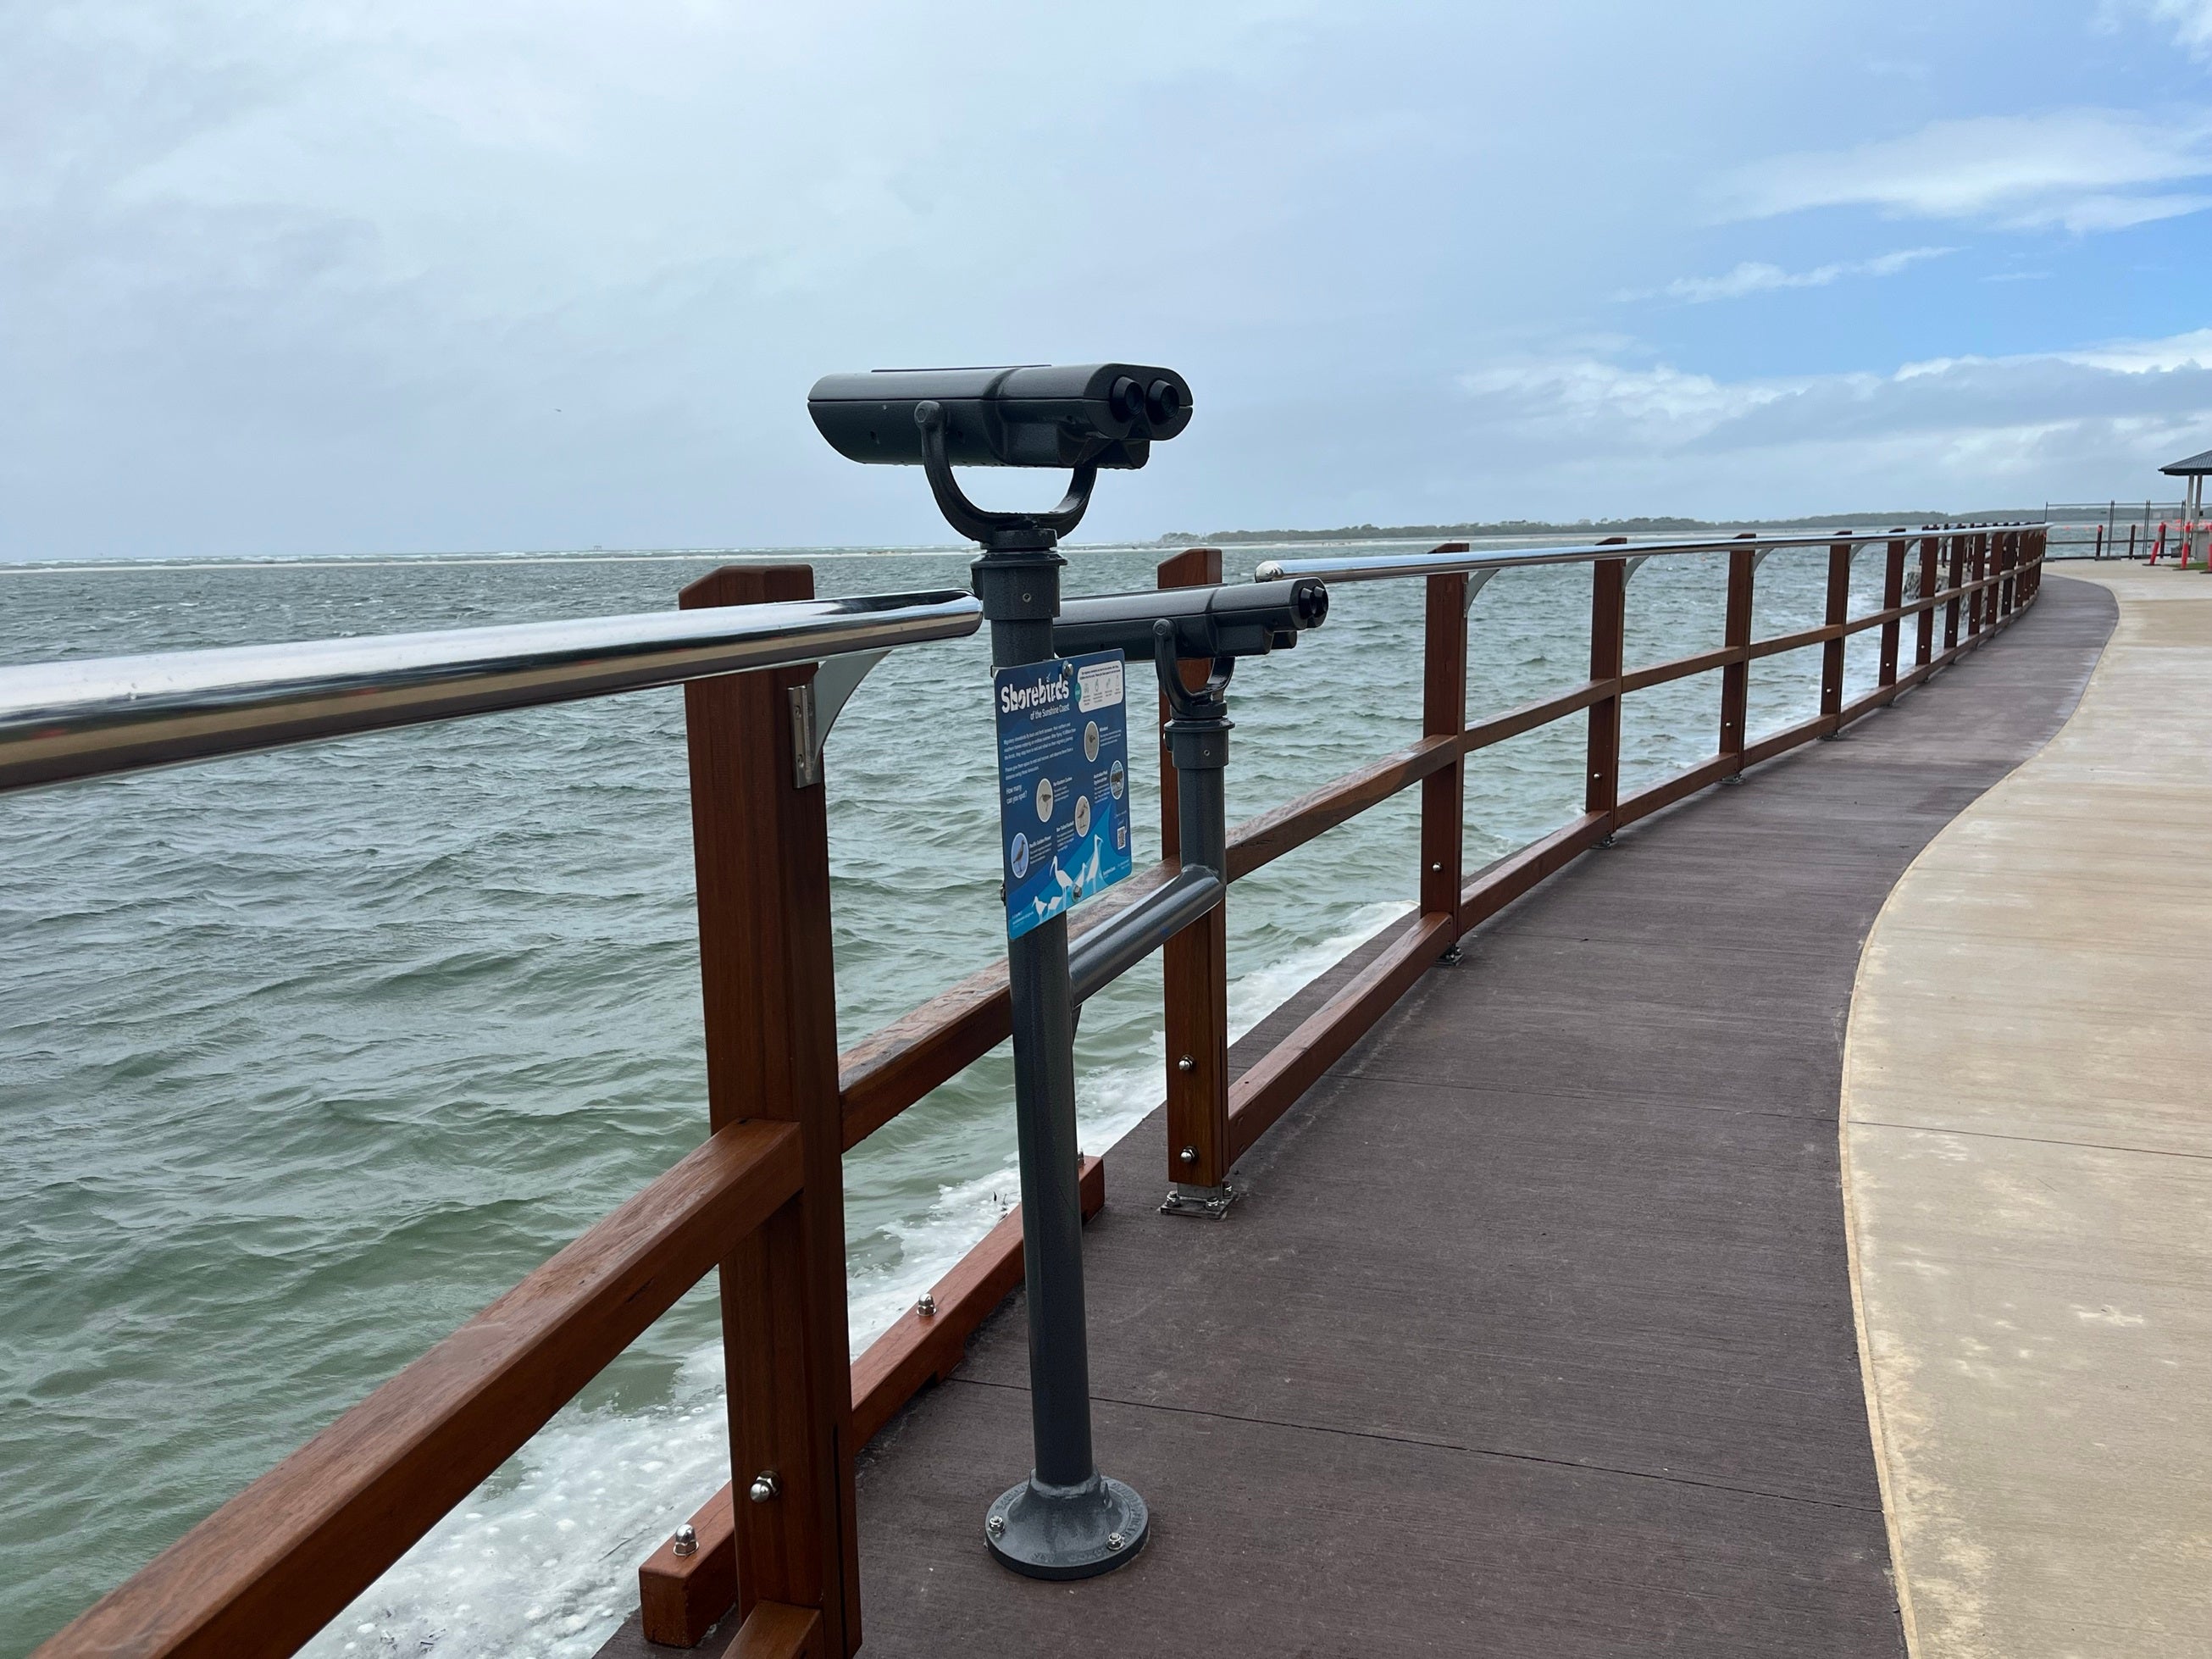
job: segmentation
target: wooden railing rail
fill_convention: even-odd
[[[756,1233],[801,1187],[800,1135],[791,1125],[742,1122],[728,1126],[190,1532],[39,1651],[53,1656],[171,1655],[222,1659],[291,1653],[344,1607],[721,1259],[732,1239]]]
[[[691,1642],[734,1606],[743,1617],[732,1654],[852,1655],[861,1643],[852,1456],[915,1391],[957,1364],[968,1336],[1020,1278],[1019,1219],[1011,1217],[854,1363],[848,1360],[841,1154],[1006,1038],[1010,1017],[1003,964],[972,975],[841,1056],[836,1050],[826,820],[821,787],[796,785],[788,697],[814,671],[802,665],[686,684],[710,1118],[704,1145],[198,1528],[40,1650],[43,1659],[122,1655],[284,1655],[322,1626],[712,1267],[720,1271],[733,1481],[693,1518],[702,1547],[680,1559],[665,1546],[646,1566],[646,1601],[660,1638]],[[1468,575],[1450,570],[1426,575],[1421,738],[1246,823],[1229,836],[1229,877],[1242,878],[1417,784],[1422,788],[1417,913],[1311,1015],[1232,1081],[1228,1072],[1223,910],[1170,940],[1166,961],[1170,1181],[1212,1183],[1463,935],[1622,827],[1873,711],[1989,639],[2036,598],[2045,540],[2037,526],[1945,526],[1830,544],[1822,625],[1761,641],[1750,637],[1758,550],[1712,544],[1729,558],[1723,645],[1635,669],[1622,662],[1633,548],[1602,546],[1522,561],[1592,566],[1591,669],[1583,683],[1471,723],[1466,718]],[[1462,871],[1466,757],[1577,714],[1587,715],[1584,811],[1565,826],[1469,876]],[[1620,791],[1621,708],[1637,692],[1714,672],[1722,678],[1717,754],[1626,796]],[[1745,733],[1753,663],[1816,645],[1823,652],[1818,714],[1753,742]],[[685,609],[810,600],[811,570],[792,566],[721,570],[685,590]],[[1081,914],[1083,933],[1173,874],[1177,835],[1171,805],[1163,818],[1164,860]],[[1864,617],[1848,615],[1853,556],[1884,547],[1882,605]],[[1881,629],[1875,689],[1844,701],[1847,639]],[[1202,549],[1168,562],[1164,586],[1219,581],[1219,555]],[[1103,1170],[1093,1162],[1083,1176],[1085,1212],[1103,1203]],[[1917,541],[1919,593],[1904,598],[1905,564]],[[1900,662],[1906,619],[1917,618],[1913,665]]]

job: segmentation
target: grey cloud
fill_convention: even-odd
[[[805,422],[804,389],[823,370],[908,362],[1144,356],[1175,362],[1197,386],[1201,419],[1141,477],[1114,480],[1086,528],[1105,537],[1218,526],[1623,509],[1770,491],[1778,509],[1830,487],[1828,473],[1728,435],[1748,386],[1682,370],[1609,387],[1604,369],[1547,392],[1528,343],[1591,335],[1622,284],[1730,264],[1692,224],[1697,185],[1790,117],[1839,29],[1869,32],[1902,0],[1779,9],[1751,33],[1723,0],[1462,8],[1411,0],[1205,6],[1133,0],[1113,17],[990,0],[949,11],[860,0],[845,6],[453,7],[428,1],[22,4],[0,21],[0,557],[637,544],[899,543],[945,537],[912,477],[839,463]],[[2189,194],[2175,176],[2082,186],[2134,204]],[[1606,366],[1635,361],[1620,343],[1564,354]],[[1485,403],[1458,381],[1460,365],[1494,377]],[[1030,482],[1000,477],[978,487],[1007,500]]]

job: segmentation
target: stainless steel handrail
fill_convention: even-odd
[[[1169,939],[1212,909],[1223,897],[1226,889],[1217,872],[1200,866],[1185,866],[1168,883],[1073,944],[1070,951],[1071,999],[1079,1006],[1165,944]]]
[[[1753,550],[1830,546],[1840,544],[1875,544],[1899,539],[1987,530],[2013,531],[2048,529],[2041,520],[1984,524],[1917,526],[1874,532],[1835,531],[1815,534],[1762,535],[1683,541],[1602,543],[1563,547],[1473,550],[1463,553],[1390,554],[1328,558],[1273,558],[1260,562],[1253,580],[1265,582],[1288,577],[1316,577],[1335,582],[1403,579],[1480,570],[1591,562],[1600,559]]]
[[[0,669],[0,792],[514,708],[560,702],[969,635],[981,625],[979,601],[957,589],[787,602],[123,657],[72,659]]]

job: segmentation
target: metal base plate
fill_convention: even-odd
[[[1127,1564],[1141,1551],[1148,1535],[1149,1513],[1144,1499],[1125,1483],[1097,1475],[1086,1486],[1070,1488],[1045,1487],[1031,1479],[1010,1488],[989,1507],[985,1525],[987,1542],[994,1557],[1003,1565],[1024,1576],[1047,1580],[1076,1580],[1102,1575]]]
[[[1218,1187],[1204,1187],[1173,1182],[1158,1212],[1165,1215],[1179,1215],[1218,1220],[1224,1218],[1240,1194],[1240,1189],[1226,1182]]]

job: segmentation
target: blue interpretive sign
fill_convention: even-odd
[[[1053,659],[994,672],[994,689],[999,749],[1003,866],[1008,938],[1017,938],[1131,874],[1126,672],[1122,653],[1112,651],[1066,659]]]

